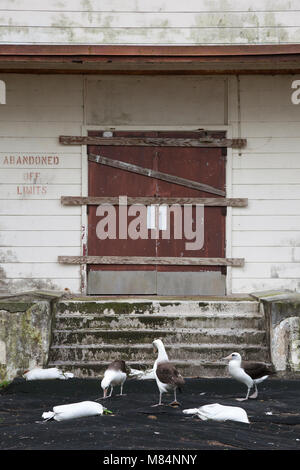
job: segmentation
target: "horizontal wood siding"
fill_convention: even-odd
[[[241,152],[233,150],[232,167],[232,197],[248,197],[248,208],[232,208],[232,242],[231,257],[245,257],[245,266],[241,269],[232,268],[232,292],[248,292],[266,289],[285,289],[299,290],[300,286],[300,144],[299,136],[300,116],[300,107],[291,103],[291,84],[295,76],[252,77],[240,76],[240,124],[238,120],[238,87],[236,78],[230,79],[230,99],[229,116],[234,136],[238,136],[240,132],[247,141],[247,148]]]
[[[63,195],[81,194],[81,148],[70,148],[59,145],[58,136],[64,130],[73,134],[81,133],[81,127],[83,120],[83,81],[81,77],[73,77],[6,75],[0,77],[6,81],[7,89],[7,105],[0,107],[0,274],[0,291],[24,290],[38,288],[47,288],[59,290],[69,289],[75,292],[80,292],[80,269],[75,266],[69,267],[59,266],[57,262],[57,254],[81,255],[81,211],[80,207],[62,206],[59,199]]]
[[[225,3],[224,0],[207,1],[201,0],[189,0],[184,3],[174,0],[137,0],[133,2],[132,0],[89,0],[85,2],[81,0],[48,0],[44,2],[36,0],[1,0],[1,10],[44,11],[61,11],[68,12],[72,11],[89,12],[93,11],[116,12],[165,12],[215,12],[222,11],[231,12],[235,11],[239,12],[258,11],[291,11],[299,11],[300,9],[298,0],[291,0],[287,1],[283,0],[227,0]]]
[[[10,247],[14,253],[14,247],[32,247],[36,248],[43,247],[43,249],[47,249],[49,247],[79,247],[81,242],[81,234],[78,230],[74,231],[70,230],[52,230],[51,232],[40,230],[27,230],[25,234],[24,231],[5,230],[0,233],[0,239],[1,247]],[[6,261],[5,257],[2,262]]]
[[[25,44],[39,43],[44,44],[183,44],[242,44],[295,43],[300,41],[300,32],[299,28],[300,16],[299,1],[272,0],[237,0],[208,2],[204,0],[190,0],[186,2],[172,0],[102,1],[92,1],[66,0],[62,1],[48,0],[44,2],[19,0],[12,1],[2,0],[0,8],[0,43]]]

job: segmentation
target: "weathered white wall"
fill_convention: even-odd
[[[300,289],[300,139],[299,135],[300,117],[300,106],[291,103],[291,84],[295,76],[281,75],[276,76],[240,76],[240,134],[247,139],[247,146],[239,157],[238,151],[233,151],[232,192],[233,197],[249,197],[249,207],[244,209],[233,208],[232,233],[232,256],[244,257],[246,261],[245,268],[232,270],[233,292],[240,292],[277,288]],[[237,94],[237,78],[231,77],[229,119],[236,137],[239,132],[239,118]]]
[[[233,137],[247,137],[247,146],[240,155],[236,150],[228,161],[228,184],[228,196],[249,198],[249,207],[232,209],[232,232],[228,239],[228,253],[234,257],[245,257],[245,268],[232,268],[232,292],[248,292],[270,288],[300,288],[300,107],[291,103],[291,82],[295,77],[286,75],[270,76],[240,76],[240,100],[238,100],[238,82],[236,77],[229,76],[228,116],[224,114],[226,97],[223,77],[164,77],[146,78],[138,77],[88,78],[84,87],[84,77],[48,75],[0,75],[7,83],[7,104],[0,106],[0,268],[3,288],[17,289],[40,288],[70,289],[74,292],[80,292],[80,267],[58,265],[57,255],[81,255],[81,208],[60,206],[60,195],[80,195],[82,189],[81,146],[59,146],[58,135],[81,135],[81,127],[86,121],[92,126],[168,126],[168,116],[170,126],[193,126],[197,128],[210,124],[214,128],[225,124],[226,118]],[[59,164],[50,166],[25,164],[19,165],[15,159],[19,156],[38,156],[59,157]],[[162,91],[153,111],[153,91],[159,87]],[[195,103],[190,103],[189,86],[195,90]],[[35,188],[35,194],[24,195],[24,187]],[[108,96],[107,83],[111,83],[113,93]],[[168,89],[177,89],[177,95],[167,93]],[[201,87],[206,90],[215,90],[216,94],[201,91]],[[186,106],[182,105],[182,96],[186,97]],[[139,95],[133,95],[136,88]]]
[[[0,43],[27,44],[39,43],[44,44],[210,44],[239,44],[290,43],[300,42],[300,6],[298,0],[189,0],[185,2],[178,0],[11,0],[1,0],[0,9]]]
[[[77,207],[63,207],[60,203],[60,195],[81,194],[81,147],[70,148],[59,145],[58,134],[80,134],[83,120],[83,81],[81,77],[67,76],[7,75],[1,74],[1,79],[5,80],[7,87],[7,105],[0,105],[0,290],[18,290],[42,288],[59,289],[69,288],[73,291],[80,291],[79,267],[58,265],[56,257],[60,254],[80,255],[81,242],[81,209]],[[47,164],[24,163],[17,157],[47,157]]]

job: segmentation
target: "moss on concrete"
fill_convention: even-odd
[[[0,310],[7,311],[11,313],[21,312],[25,312],[27,310],[31,307],[32,303],[15,301],[9,301],[1,302],[0,300]]]
[[[166,302],[159,302],[159,304],[161,307],[174,306],[179,306],[180,304],[180,302],[174,302],[170,303]]]
[[[118,299],[118,301],[127,301],[130,299],[144,301],[142,300],[149,301],[173,301],[177,302],[188,301],[195,301],[193,302],[202,301],[255,301],[252,294],[251,295],[243,294],[240,295],[236,294],[237,295],[211,296],[163,296],[147,295],[133,297],[131,296],[78,296],[71,297],[67,300],[76,302],[76,301],[80,302],[84,301],[87,302],[108,301]]]
[[[139,302],[135,303],[123,302],[59,302],[57,305],[57,311],[61,313],[70,312],[76,312],[88,314],[103,314],[107,312],[117,314],[143,313],[147,312],[152,313],[154,308],[152,302]]]
[[[5,364],[0,364],[0,382],[3,383],[3,380],[4,382],[7,374],[7,369]]]
[[[24,371],[29,368],[46,365],[48,358],[51,335],[51,312],[50,303],[47,301],[28,303],[12,301],[12,302],[1,303],[0,318],[1,329],[0,332],[0,339],[2,346],[2,354],[0,370],[0,379],[5,380],[10,380]]]
[[[6,387],[10,384],[10,381],[4,380],[5,381],[1,381],[0,384],[0,390]]]

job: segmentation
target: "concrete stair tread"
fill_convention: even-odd
[[[249,332],[262,332],[266,331],[254,328],[245,328],[245,329],[230,327],[232,328],[186,328],[166,329],[144,329],[138,333],[154,333],[159,335],[160,331],[162,333],[193,333],[195,332],[212,334],[224,332],[232,332],[236,333]],[[96,333],[100,332],[107,333],[115,333],[128,332],[136,333],[136,329],[122,329],[121,331],[113,329],[93,328],[87,328],[69,329],[62,328],[58,329],[54,329],[53,333],[59,333],[63,332],[70,333],[76,333],[80,332],[85,333]]]
[[[126,299],[122,300],[118,299],[108,300],[86,301],[60,301],[57,305],[57,314],[66,313],[101,314],[108,314],[114,313],[115,315],[134,314],[156,314],[175,313],[179,314],[186,313],[201,313],[211,312],[218,313],[226,312],[237,313],[245,311],[255,313],[259,312],[259,302],[255,301],[222,301],[212,300],[208,301],[202,300],[171,300],[167,301],[144,299]]]
[[[77,329],[57,329],[53,331],[52,345],[81,345],[97,345],[100,347],[103,345],[117,346],[121,344],[131,346],[136,343],[150,346],[152,350],[152,341],[156,338],[161,338],[167,347],[173,344],[182,344],[183,348],[186,344],[221,344],[225,343],[234,344],[252,344],[259,345],[265,342],[266,336],[266,331],[252,328],[237,329],[231,328],[197,328],[147,329],[122,329],[82,328]]]
[[[104,313],[106,314],[94,312],[96,313],[57,313],[55,318],[80,318],[87,319],[97,317],[101,317],[115,319],[119,315]],[[131,313],[127,314],[127,313],[122,314],[122,318],[178,318],[178,313],[169,313],[142,313]],[[245,312],[237,313],[225,312],[221,312],[218,314],[218,318],[231,318],[235,319],[242,318],[263,318],[262,314],[258,312],[253,313]],[[189,317],[197,319],[200,318],[216,318],[216,312],[188,313],[180,313],[180,318],[189,318]]]
[[[61,300],[61,303],[90,303],[94,302],[99,303],[147,303],[147,302],[164,304],[175,303],[204,303],[221,304],[230,303],[228,304],[237,303],[247,303],[252,304],[259,303],[255,297],[244,295],[240,296],[236,295],[232,296],[165,296],[115,296],[93,296],[91,295],[87,297],[70,298]]]
[[[259,348],[263,350],[269,349],[266,346],[246,344],[220,343],[214,344],[208,343],[210,344],[181,344],[183,343],[178,344],[165,344],[167,351],[171,348],[180,350],[181,349],[216,349],[233,348],[244,349]],[[58,345],[52,345],[50,349],[92,349],[96,348],[101,349],[126,349],[130,348],[135,349],[151,349],[153,348],[152,344],[146,344],[140,343],[138,344],[125,345],[123,344],[92,344],[82,345],[78,344]]]
[[[237,329],[231,328],[193,328],[159,329],[146,329],[140,330],[126,329],[114,330],[98,328],[82,328],[78,329],[54,329],[52,345],[59,344],[63,345],[67,343],[72,344],[114,344],[118,343],[122,344],[147,343],[152,347],[152,341],[156,338],[160,338],[168,345],[178,343],[182,344],[189,343],[199,344],[206,343],[228,342],[233,344],[238,343],[260,343],[264,341],[266,336],[266,331],[252,328]]]

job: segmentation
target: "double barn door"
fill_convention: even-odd
[[[185,238],[184,215],[183,206],[180,206],[182,219],[174,217],[172,210],[170,217],[166,217],[166,208],[154,210],[155,206],[150,198],[152,208],[147,207],[145,225],[148,237],[133,239],[129,236],[124,236],[124,221],[129,225],[139,214],[127,215],[127,221],[120,216],[120,209],[124,218],[124,206],[115,205],[115,228],[113,219],[105,228],[110,234],[109,238],[99,235],[99,228],[108,214],[95,206],[89,206],[88,219],[88,256],[117,256],[161,258],[166,257],[225,258],[225,229],[226,207],[204,207],[204,212],[196,212],[196,205],[190,211],[194,223],[189,227],[194,231],[200,230],[200,222],[196,217],[203,214],[204,239],[202,243]],[[168,295],[225,295],[226,266],[198,265],[140,264],[88,265],[88,294],[133,295],[137,294]],[[183,146],[168,146],[88,145],[88,154],[97,155],[119,162],[124,162],[163,173],[198,182],[225,191],[225,177],[226,149],[215,147],[206,148]],[[89,160],[89,196],[94,197],[163,198],[197,198],[221,197],[202,190],[196,189],[99,163]],[[194,139],[198,134],[189,132],[114,132],[113,137],[164,138],[177,138]],[[182,223],[182,239],[173,232]],[[91,131],[88,136],[103,136],[103,132]],[[217,133],[216,137],[224,137],[224,133]],[[167,229],[170,236],[163,236]]]

